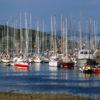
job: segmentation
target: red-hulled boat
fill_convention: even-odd
[[[100,73],[100,68],[95,68],[94,71],[94,73]]]
[[[99,72],[100,74],[100,65],[96,66],[98,67],[93,68],[93,72],[98,74]]]
[[[62,59],[60,62],[59,60],[58,67],[70,69],[74,68],[74,63],[71,59],[66,56],[63,58]]]
[[[15,66],[16,68],[27,69],[25,70],[29,69],[29,64],[25,62],[18,62],[20,63],[15,63]]]
[[[74,62],[70,60],[66,60],[64,61],[62,60],[58,62],[58,67],[63,68],[71,69],[74,68]]]
[[[72,69],[74,67],[74,63],[72,62],[63,62],[62,64],[63,68]]]

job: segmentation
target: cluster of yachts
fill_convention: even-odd
[[[31,56],[27,55],[27,57],[25,54],[25,56],[22,54],[17,55],[13,57],[12,57],[8,54],[1,54],[0,58],[1,62],[7,66],[11,65],[17,67],[21,68],[28,69],[30,65],[30,63],[48,63],[49,66],[61,68],[72,69],[75,67],[79,69],[81,72],[88,73],[100,73],[100,63],[97,62],[96,58],[98,58],[100,61],[100,57],[96,57],[97,55],[97,52],[99,52],[98,55],[99,53],[100,55],[100,50],[95,50],[97,51],[93,52],[91,50],[85,49],[81,49],[83,50],[80,50],[72,56],[68,54],[57,54],[53,52],[49,53],[46,52],[46,53],[42,55],[38,54],[34,54],[33,56],[29,55]]]

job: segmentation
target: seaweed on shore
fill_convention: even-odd
[[[0,100],[94,100],[92,99],[83,97],[75,96],[67,95],[63,94],[65,95],[61,94],[53,94],[55,95],[51,94],[27,94],[13,93],[0,93]]]

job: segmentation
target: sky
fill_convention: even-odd
[[[13,20],[19,19],[20,12],[23,19],[24,20],[25,16],[24,18],[24,13],[26,12],[28,16],[31,12],[32,20],[33,25],[35,22],[36,24],[36,19],[42,20],[43,19],[47,25],[49,23],[50,25],[50,17],[54,15],[55,17],[56,15],[56,20],[57,20],[59,24],[61,15],[66,16],[71,16],[76,19],[79,19],[81,14],[82,19],[86,19],[86,20],[90,18],[88,17],[92,17],[93,19],[100,20],[100,0],[0,0],[0,23],[3,24],[8,20],[9,20],[9,23],[12,23]],[[28,18],[29,20],[29,15]]]

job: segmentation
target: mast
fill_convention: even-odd
[[[40,54],[40,50],[39,45],[40,47],[39,42],[39,21],[37,19],[37,25],[36,38],[36,47],[37,49],[36,50],[37,54]]]
[[[4,39],[3,49],[3,53],[4,53],[6,48],[5,47],[6,42],[5,44],[6,41],[5,38]],[[6,25],[4,25],[4,29],[3,36],[5,37],[6,34]],[[3,39],[2,40],[3,42]]]
[[[89,34],[88,38],[89,44],[89,51],[91,48],[91,33],[93,32],[91,30],[92,26],[91,28],[92,22],[90,18],[89,23]]]
[[[56,36],[56,20],[54,15],[54,21],[53,19],[54,25],[54,53],[56,54],[57,53],[57,49]]]
[[[64,53],[64,25],[63,16],[61,16],[61,53],[65,54]]]
[[[79,30],[80,36],[79,34],[80,38],[80,51],[82,48],[82,24],[80,20],[79,25]]]
[[[28,39],[28,35],[27,22],[27,16],[25,12],[25,31],[26,41],[25,42],[26,46],[25,51],[26,56],[28,56],[28,44],[29,46],[28,42],[29,38]]]
[[[93,42],[94,46],[94,50],[98,49],[97,48],[96,39],[96,21],[94,21],[94,28],[93,28],[94,30],[93,34],[94,32],[94,44]]]
[[[65,31],[65,39],[66,37],[65,45],[65,49],[66,53],[65,51],[66,55],[66,59],[68,59],[68,21],[66,17],[65,22],[65,28],[66,26]]]
[[[14,27],[13,34],[14,32],[13,37],[13,43],[15,44],[14,49],[15,53],[17,53],[16,49],[17,51],[17,45],[16,41],[17,43],[16,38],[16,22],[14,23]]]
[[[53,47],[53,19],[51,15],[51,37],[50,41],[51,39],[50,44],[50,48],[52,51]]]
[[[5,27],[4,25],[4,30],[2,32],[2,45],[1,43],[2,51],[3,53],[4,47],[3,42],[4,44],[4,40],[3,36],[4,38]]]
[[[7,23],[7,55],[9,51],[9,39],[8,41],[9,37],[9,33],[8,22]]]
[[[20,15],[20,50],[22,53],[23,49],[23,38],[22,31],[21,18],[21,13]]]
[[[92,29],[91,25],[92,23],[90,18],[89,23],[89,34],[88,38],[89,44],[89,58],[90,60],[90,56],[91,44],[91,32],[92,34],[91,27]]]
[[[45,44],[44,37],[44,19],[42,22],[42,30],[43,28],[42,33],[42,45],[43,43],[42,48],[42,53],[45,49],[43,48],[45,48]]]
[[[3,50],[3,38],[0,45],[1,48],[0,51],[0,54]],[[3,37],[3,31],[1,32],[2,34],[2,39]]]
[[[31,22],[32,22],[31,12],[30,14],[30,30],[29,31],[30,35],[28,36],[30,36],[29,41],[30,39],[30,50],[32,54],[32,26],[31,28],[32,24]]]

